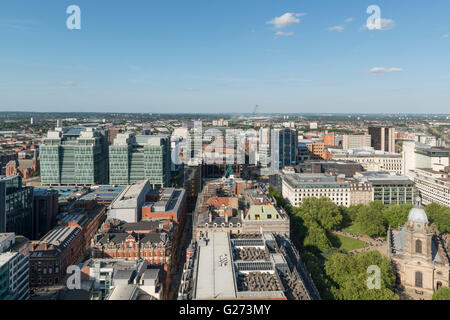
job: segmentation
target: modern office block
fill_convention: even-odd
[[[13,233],[0,233],[0,300],[25,300],[29,298],[29,240],[22,236],[17,236]]]
[[[139,135],[137,136],[133,133],[126,133],[124,134],[118,134],[113,144],[109,148],[110,174],[110,184],[132,184],[148,179],[153,188],[159,188],[169,186],[170,182],[171,163],[170,144],[170,138],[166,136]]]
[[[279,134],[279,167],[280,169],[286,166],[294,166],[297,164],[298,152],[298,138],[297,131],[292,129],[284,129],[280,130],[277,130]]]
[[[40,149],[41,183],[44,185],[83,185],[108,184],[108,132],[90,128],[57,128],[56,131],[49,131],[47,137],[43,140],[43,144]]]
[[[375,150],[379,150],[389,152],[395,152],[395,132],[394,128],[382,127],[369,127],[368,132],[371,137],[371,145]]]
[[[342,142],[343,149],[359,149],[367,147],[371,147],[371,135],[367,134],[345,134],[347,135],[343,135],[343,144]]]
[[[10,177],[0,176],[0,232],[11,232],[31,238],[33,234],[33,187],[22,187],[22,178],[19,176],[12,176]]]

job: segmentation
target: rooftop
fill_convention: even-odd
[[[232,254],[229,242],[229,235],[225,232],[213,232],[207,244],[199,247],[198,272],[198,276],[196,286],[196,299],[236,299],[236,292],[234,275],[231,258]]]
[[[323,185],[327,187],[344,188],[348,188],[349,184],[345,182],[338,182],[335,176],[331,176],[324,174],[320,174],[296,173],[294,174],[287,174],[283,175],[283,179],[290,185],[295,188],[304,188],[313,187],[311,188],[319,187]]]
[[[135,208],[137,205],[138,197],[143,193],[149,191],[150,185],[148,180],[144,180],[139,183],[128,186],[127,185],[119,196],[112,202],[111,207],[112,209],[119,208]]]

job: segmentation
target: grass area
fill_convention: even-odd
[[[340,244],[339,249],[343,249],[349,251],[362,248],[369,246],[367,245],[369,244],[364,241],[355,239],[352,238],[339,235],[335,235],[339,240]]]
[[[360,229],[358,225],[354,223],[349,226],[342,229],[341,231],[352,234],[357,235],[363,235],[363,234]]]

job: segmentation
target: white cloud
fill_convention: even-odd
[[[445,34],[441,36],[442,39],[446,39],[450,36],[447,34]]]
[[[351,23],[353,20],[353,18],[349,17],[351,18],[348,18],[344,21],[347,23]]]
[[[393,68],[375,67],[370,70],[369,69],[369,73],[374,74],[381,74],[397,72],[401,72],[404,71],[400,68],[393,67]]]
[[[70,81],[59,81],[58,84],[65,87],[78,87],[78,83]]]
[[[335,25],[337,26],[333,26],[327,29],[330,31],[336,31],[340,32],[344,31],[344,26],[340,25]]]
[[[393,29],[396,25],[394,20],[392,19],[388,19],[380,18],[380,29],[370,29],[373,30],[389,30]],[[366,23],[363,27],[363,28],[368,29],[368,28]]]
[[[302,21],[298,18],[305,15],[304,13],[290,13],[288,12],[279,17],[276,17],[270,21],[266,22],[266,24],[272,24],[277,29],[282,29],[301,22]]]
[[[282,31],[278,31],[274,34],[277,36],[290,36],[294,34],[293,32],[286,32]]]
[[[394,28],[395,26],[395,21],[391,19],[385,19],[381,18],[381,30],[389,30]]]

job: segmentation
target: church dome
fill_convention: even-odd
[[[410,210],[408,217],[408,221],[423,223],[428,223],[428,220],[427,215],[425,211],[421,206],[421,200],[419,197],[416,201],[416,203],[415,207]]]

